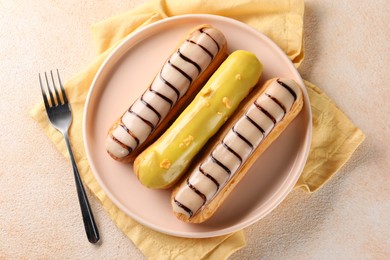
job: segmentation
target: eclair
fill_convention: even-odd
[[[174,214],[182,221],[193,223],[201,223],[207,220],[214,214],[259,157],[287,127],[302,109],[303,101],[301,88],[293,79],[276,78],[268,81],[255,93],[251,93],[252,97],[245,101],[245,106],[234,115],[208,146],[204,153],[190,168],[185,178],[172,190],[171,203]]]
[[[113,124],[108,132],[105,143],[108,154],[113,158],[119,161],[127,163],[134,161],[135,157],[147,147],[161,135],[191,101],[212,74],[227,57],[227,43],[225,38],[221,31],[209,25],[202,25],[191,30],[183,40],[179,43],[177,48],[166,61],[150,85],[146,90]]]
[[[183,175],[195,157],[202,149],[213,135],[219,130],[258,83],[262,72],[262,65],[254,53],[242,50],[238,50],[230,54],[227,58],[216,71],[194,99],[160,138],[141,153],[136,159],[134,163],[134,172],[141,183],[148,188],[159,189],[166,189],[172,187]]]

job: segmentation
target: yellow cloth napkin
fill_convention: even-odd
[[[82,137],[82,125],[83,111],[87,94],[91,83],[99,67],[110,52],[125,37],[138,28],[164,18],[177,15],[192,13],[205,13],[221,15],[237,19],[266,34],[283,49],[297,67],[303,59],[303,46],[302,41],[304,4],[303,0],[216,0],[212,1],[192,0],[185,1],[175,0],[152,0],[125,13],[111,18],[93,26],[93,33],[98,52],[97,58],[84,70],[67,82],[65,86],[72,108],[74,118],[69,134],[80,173],[84,182],[95,196],[99,199],[105,209],[116,224],[148,258],[177,259],[225,259],[237,250],[245,245],[245,239],[242,231],[219,237],[203,239],[188,239],[169,236],[151,230],[134,221],[116,207],[98,185],[89,166],[84,149]],[[364,134],[348,120],[346,116],[336,106],[319,88],[309,82],[305,82],[308,90],[313,111],[313,140],[307,164],[296,186],[306,187],[308,191],[314,191],[326,182],[347,160],[364,139]],[[66,147],[62,137],[48,122],[44,107],[41,102],[31,112],[32,116],[43,128],[64,156],[68,158]]]

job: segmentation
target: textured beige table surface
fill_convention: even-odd
[[[306,0],[305,31],[306,59],[299,70],[304,78],[319,85],[367,135],[366,140],[347,164],[325,187],[312,195],[298,189],[293,191],[281,205],[268,216],[245,230],[248,246],[233,255],[232,259],[390,259],[390,115],[390,80],[388,67],[390,63],[390,2],[386,0],[370,1]],[[0,259],[29,258],[72,259],[143,259],[143,255],[113,223],[97,201],[91,197],[91,202],[100,230],[103,243],[99,246],[90,245],[85,237],[75,191],[71,165],[63,158],[29,115],[29,110],[42,99],[38,86],[38,73],[53,68],[60,68],[63,79],[68,79],[87,65],[95,57],[90,31],[90,25],[103,19],[127,10],[142,1],[138,0],[128,1],[80,1],[72,0],[66,1],[44,0],[36,1],[0,0],[0,110],[1,114],[0,135]]]

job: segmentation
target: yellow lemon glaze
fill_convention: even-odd
[[[144,185],[150,188],[160,189],[169,187],[181,177],[186,170],[193,159],[206,143],[219,129],[233,113],[240,103],[249,93],[259,80],[262,72],[262,65],[255,55],[249,51],[239,50],[232,53],[221,65],[194,99],[164,134],[153,144],[137,157],[134,166],[134,170],[140,181]]]

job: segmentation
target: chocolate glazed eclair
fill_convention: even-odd
[[[191,30],[178,45],[177,48],[167,60],[160,71],[156,76],[151,84],[141,96],[126,110],[122,116],[115,121],[109,130],[106,139],[106,150],[111,157],[119,161],[127,163],[134,161],[135,157],[161,135],[193,98],[211,75],[227,57],[227,44],[224,35],[217,29],[209,25],[202,25]]]
[[[267,81],[263,87],[258,89],[258,93],[253,94],[249,101],[246,101],[245,106],[236,113],[208,147],[201,159],[190,167],[188,176],[178,185],[174,189],[172,193],[171,204],[175,215],[182,221],[194,223],[201,223],[210,218],[217,210],[259,157],[287,127],[302,109],[303,103],[302,93],[298,84],[294,80],[278,78]]]

